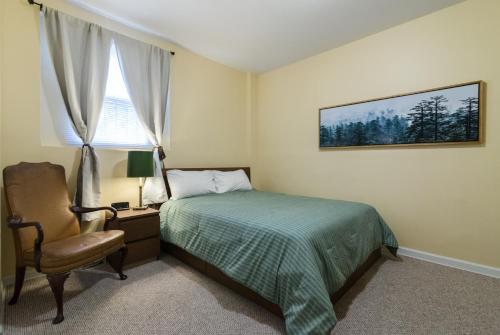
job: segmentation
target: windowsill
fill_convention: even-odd
[[[154,146],[132,146],[128,147],[124,146],[125,147],[106,146],[95,146],[93,145],[92,147],[99,150],[109,150],[122,151],[141,150],[153,150]]]
[[[125,146],[119,146],[97,145],[91,145],[94,149],[101,150],[127,151],[136,150],[153,150],[154,146],[153,145],[141,146],[131,146],[133,145],[128,146],[124,145]],[[64,148],[66,147],[81,148],[83,144],[77,144],[71,143],[73,144],[51,145],[43,145],[42,143],[42,146],[51,147],[59,147]]]

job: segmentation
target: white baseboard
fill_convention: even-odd
[[[4,288],[6,288],[12,285],[14,285],[15,281],[15,275],[9,275],[4,277],[3,276],[2,280]],[[37,271],[31,271],[27,270],[25,276],[25,282],[29,280],[45,276],[44,274],[36,272]]]
[[[405,256],[441,265],[458,269],[500,279],[500,268],[497,268],[489,266],[448,257],[438,255],[426,252],[408,248],[400,247],[398,250],[398,255]]]
[[[409,257],[429,262],[466,271],[500,279],[500,268],[493,267],[476,263],[466,261],[430,253],[414,249],[403,247],[398,247],[398,255]],[[8,287],[14,284],[15,280],[15,275],[4,276],[2,280],[3,284],[3,292]],[[33,271],[27,271],[25,277],[25,281],[41,277],[46,275]]]

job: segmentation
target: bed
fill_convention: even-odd
[[[205,195],[165,202],[160,208],[162,249],[202,272],[284,318],[287,334],[329,334],[337,320],[332,306],[381,255],[381,247],[385,245],[395,255],[399,245],[392,232],[374,208],[365,204],[351,202],[289,195],[252,190]],[[243,169],[250,179],[250,168],[210,168],[225,171]],[[170,195],[168,181],[165,176],[167,191]],[[186,170],[205,170],[201,169],[181,169]]]

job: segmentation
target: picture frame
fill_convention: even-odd
[[[483,80],[464,83],[386,97],[320,108],[319,113],[319,149],[333,149],[387,147],[410,147],[436,145],[459,145],[482,144],[484,140],[485,98],[485,88],[486,84]]]

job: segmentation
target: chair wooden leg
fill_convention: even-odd
[[[9,305],[13,305],[16,304],[23,286],[25,275],[26,267],[16,267],[15,286],[13,295],[10,301],[9,300]]]
[[[47,275],[47,279],[49,283],[55,298],[57,306],[57,314],[51,323],[56,324],[60,323],[64,320],[63,309],[63,298],[64,284],[66,280],[69,276],[69,273],[64,273],[60,274],[53,274]]]
[[[128,252],[128,250],[127,245],[120,249],[120,257],[121,255],[119,262],[118,267],[116,270],[119,275],[120,279],[121,280],[125,280],[129,277],[123,273],[123,268],[124,262]]]
[[[119,275],[120,280],[124,280],[128,278],[123,272],[123,268],[125,259],[128,251],[127,246],[124,246],[115,253],[107,257],[108,261],[108,262],[111,266]]]

